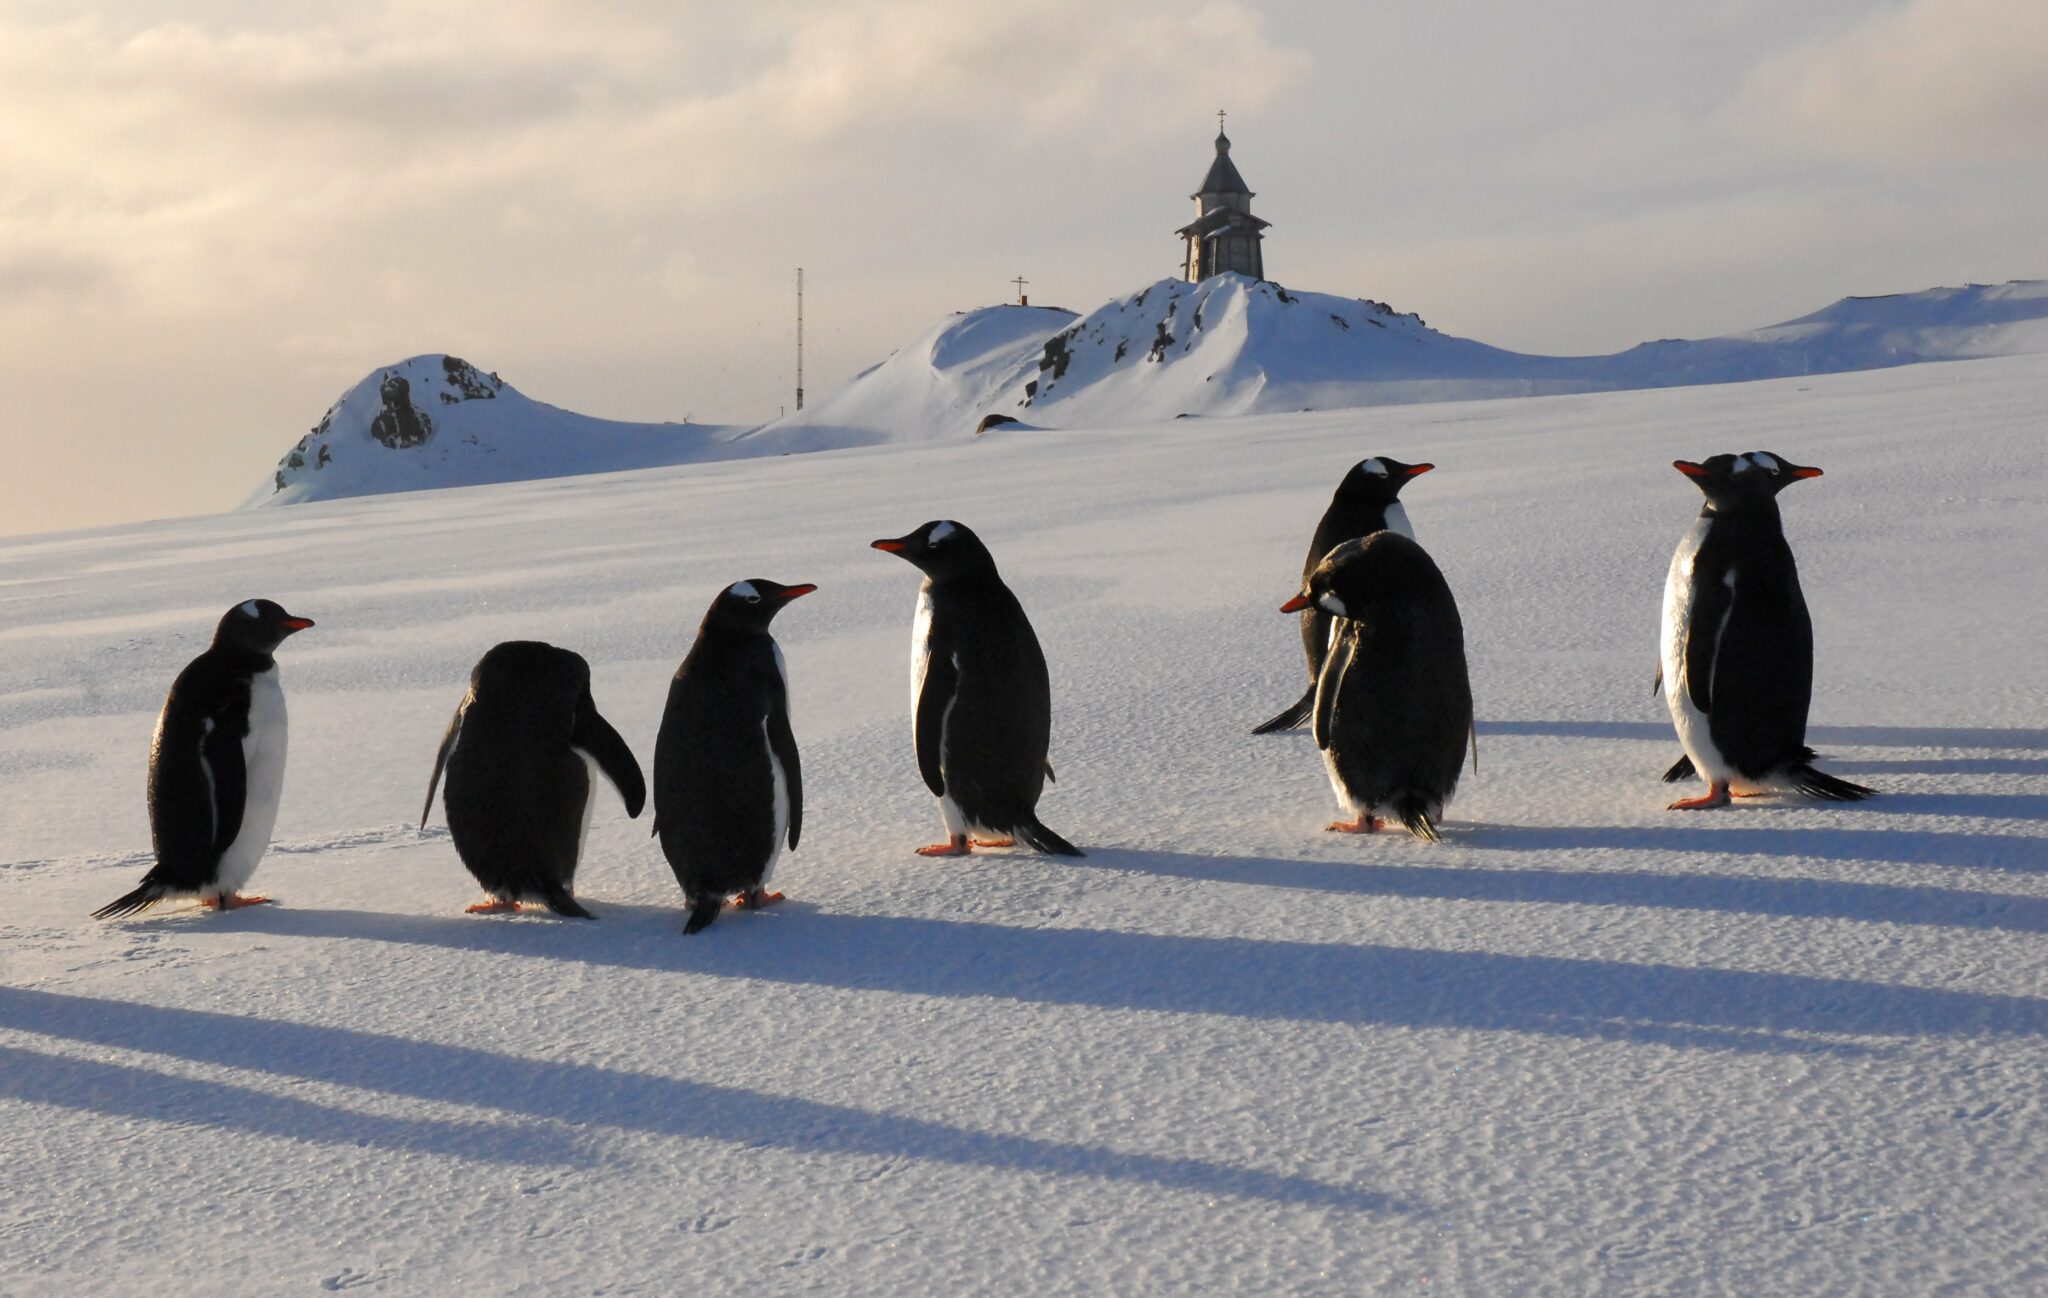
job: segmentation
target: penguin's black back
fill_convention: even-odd
[[[273,657],[218,644],[193,659],[173,681],[152,742],[147,794],[155,863],[136,892],[152,894],[196,892],[214,883],[222,854],[240,833],[245,797],[243,741],[250,729],[251,677],[276,665]]]
[[[1318,524],[1303,565],[1302,574],[1304,582],[1331,550],[1346,541],[1362,538],[1386,529],[1388,508],[1394,501],[1368,498],[1354,490],[1347,490],[1348,483],[1340,486]],[[1312,605],[1303,611],[1300,621],[1301,636],[1311,682],[1319,675],[1328,650],[1332,615]]]
[[[1693,608],[1686,649],[1687,687],[1695,706],[1708,717],[1710,738],[1723,756],[1742,776],[1759,780],[1812,757],[1804,739],[1812,692],[1813,644],[1811,620],[1777,507],[1768,503],[1714,516],[1694,559]]]
[[[619,788],[631,814],[638,815],[645,786],[630,753],[590,700],[588,665],[580,655],[541,642],[515,641],[498,644],[485,654],[472,673],[471,689],[451,729],[452,750],[446,751],[444,807],[460,859],[486,890],[507,898],[538,897],[563,913],[588,915],[568,896],[581,850],[592,781],[582,752],[588,752]]]
[[[1383,530],[1341,548],[1329,558],[1340,567],[1352,567],[1358,579],[1338,585],[1348,611],[1319,681],[1316,735],[1355,802],[1366,808],[1393,808],[1405,817],[1408,803],[1441,806],[1456,789],[1472,731],[1473,707],[1459,611],[1439,568],[1418,543]]]
[[[918,711],[921,721],[933,707],[943,728],[944,791],[976,825],[1008,833],[1036,824],[1035,808],[1045,781],[1051,722],[1049,671],[1039,641],[1018,599],[996,573],[986,570],[926,585],[931,604],[930,655]],[[928,759],[920,744],[920,765]]]
[[[771,717],[779,716],[787,727],[788,699],[773,640],[767,634],[741,634],[708,627],[701,632],[672,680],[653,759],[655,826],[663,850],[688,900],[709,903],[759,886],[778,849],[774,779],[769,746]],[[785,769],[785,781],[799,781],[801,772]]]

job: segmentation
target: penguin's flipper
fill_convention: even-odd
[[[803,816],[803,793],[800,757],[791,726],[786,697],[778,693],[770,702],[766,725],[771,753],[781,769],[789,803],[787,837],[788,846],[794,850],[799,842]]]
[[[1348,634],[1333,642],[1316,685],[1312,734],[1319,750],[1327,750],[1333,730],[1343,679],[1352,662],[1357,640]]]
[[[1048,757],[1043,764],[1044,770],[1048,781],[1056,784],[1056,776],[1052,764]]]
[[[1681,754],[1680,758],[1662,775],[1662,782],[1671,783],[1696,779],[1698,774],[1690,754]]]
[[[1693,705],[1699,712],[1711,716],[1713,707],[1712,688],[1717,662],[1734,608],[1736,568],[1729,568],[1725,580],[1696,580],[1693,584],[1693,603],[1684,648],[1685,689]]]
[[[423,833],[447,759],[457,743],[465,713],[466,701],[456,710],[446,731],[438,751],[418,826],[419,830]]]
[[[698,933],[716,920],[725,903],[723,896],[714,895],[689,902],[689,912],[683,931],[687,935]]]
[[[1877,790],[1847,781],[1818,770],[1807,762],[1802,761],[1787,768],[1786,773],[1792,787],[1805,796],[1828,801],[1857,801],[1876,796]]]
[[[1040,853],[1076,857],[1084,857],[1085,853],[1045,826],[1034,815],[1029,821],[1016,827],[1014,831],[1015,836]]]
[[[598,711],[587,688],[577,708],[570,741],[572,746],[588,754],[597,764],[621,796],[631,818],[637,818],[645,806],[646,786],[640,766],[621,736]]]
[[[943,757],[944,721],[958,687],[958,669],[950,655],[932,653],[929,658],[918,699],[914,721],[914,739],[919,771],[929,790],[936,796],[944,796]]]
[[[1654,677],[1651,697],[1654,699],[1660,693],[1663,679],[1663,668],[1660,660]]]
[[[543,900],[552,912],[564,916],[595,920],[596,916],[590,912],[576,900],[565,885],[558,881],[546,881],[539,888]]]
[[[1307,720],[1314,709],[1318,687],[1312,682],[1301,698],[1284,710],[1254,728],[1252,734],[1263,735],[1297,727]]]

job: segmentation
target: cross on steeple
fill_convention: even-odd
[[[1225,110],[1219,109],[1217,114],[1219,121],[1219,134],[1224,133],[1224,127],[1226,114]]]
[[[1018,305],[1027,305],[1028,301],[1023,290],[1030,281],[1021,276],[1013,278],[1010,282],[1017,286]]]

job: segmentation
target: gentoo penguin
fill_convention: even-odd
[[[1473,710],[1459,610],[1440,570],[1420,544],[1390,529],[1339,544],[1308,574],[1301,593],[1280,608],[1286,614],[1316,606],[1334,617],[1335,632],[1317,682],[1312,718],[1314,735],[1339,802],[1353,817],[1327,826],[1332,832],[1365,833],[1385,827],[1376,813],[1383,807],[1420,839],[1439,840],[1437,825],[1456,787],[1468,743],[1474,743]]]
[[[784,844],[796,849],[802,828],[803,792],[800,760],[791,725],[785,663],[768,625],[783,606],[817,588],[752,579],[728,585],[709,605],[693,645],[673,678],[656,745],[653,770],[656,835],[683,891],[689,913],[684,933],[695,933],[712,923],[731,894],[741,909],[782,901],[782,893],[763,891]]]
[[[1406,464],[1381,455],[1360,461],[1349,470],[1339,484],[1314,533],[1301,573],[1304,582],[1332,549],[1343,542],[1387,529],[1411,539],[1415,537],[1398,494],[1408,481],[1435,468],[1432,463]],[[1308,720],[1314,705],[1317,683],[1333,632],[1334,618],[1313,604],[1303,610],[1299,623],[1309,676],[1308,689],[1295,704],[1255,728],[1253,734],[1264,734],[1296,727]]]
[[[223,909],[263,903],[268,898],[240,894],[267,847],[279,807],[287,747],[287,714],[273,652],[288,637],[315,624],[266,599],[252,599],[230,608],[218,623],[211,646],[184,668],[173,683],[153,736],[148,782],[148,804],[156,862],[138,887],[94,913],[100,919],[143,911],[165,896],[197,894],[203,907]]]
[[[902,537],[872,541],[873,548],[899,555],[924,572],[912,634],[912,713],[915,751],[921,776],[939,801],[948,841],[916,849],[924,856],[965,856],[973,847],[1010,847],[1019,839],[1043,854],[1085,855],[1038,820],[1034,807],[1049,777],[1050,692],[1048,668],[1037,638],[1018,600],[999,576],[993,558],[978,536],[958,521],[933,520]]]
[[[646,797],[641,770],[623,739],[598,711],[591,694],[589,666],[579,654],[541,642],[510,640],[488,650],[473,669],[469,691],[457,709],[440,746],[420,822],[424,827],[444,767],[447,779],[443,805],[458,855],[492,900],[467,907],[469,913],[517,912],[523,899],[539,900],[557,914],[595,919],[571,894],[596,795],[594,771],[602,771],[619,793],[631,818],[640,815]]]
[[[1845,801],[1870,797],[1874,791],[1818,771],[1804,737],[1812,685],[1812,626],[1774,497],[1791,482],[1821,476],[1821,469],[1798,465],[1766,451],[1714,455],[1702,463],[1678,460],[1673,466],[1695,482],[1707,498],[1697,523],[1680,542],[1669,570],[1663,609],[1660,680],[1689,765],[1710,782],[1707,794],[1671,803],[1671,809],[1702,809],[1727,805],[1731,791],[1744,797],[1782,787],[1822,799]],[[1688,775],[1684,761],[1667,773],[1667,781]]]

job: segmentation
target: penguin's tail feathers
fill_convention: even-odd
[[[687,935],[698,933],[715,921],[725,904],[725,897],[713,894],[689,902],[689,912],[683,931]]]
[[[557,882],[549,882],[542,887],[540,896],[551,912],[559,915],[592,920],[598,918],[576,900],[564,884]]]
[[[1391,809],[1407,830],[1417,838],[1430,842],[1440,842],[1441,837],[1436,825],[1436,819],[1441,813],[1440,804],[1422,794],[1410,792],[1401,794],[1394,799]]]
[[[1863,800],[1877,795],[1877,790],[1847,781],[1818,770],[1807,761],[1801,761],[1787,768],[1786,774],[1792,788],[1802,795],[1822,800],[1843,802]]]
[[[1296,728],[1307,722],[1314,707],[1316,690],[1312,682],[1307,692],[1293,705],[1254,728],[1251,734],[1260,735]]]
[[[1662,782],[1670,783],[1697,779],[1697,770],[1689,754],[1684,754],[1662,775]]]
[[[145,911],[168,894],[168,888],[146,877],[138,887],[92,913],[93,918],[102,920],[121,917]]]
[[[1085,853],[1045,826],[1034,816],[1027,822],[1016,827],[1015,836],[1037,851],[1044,854],[1077,857],[1084,857]]]

